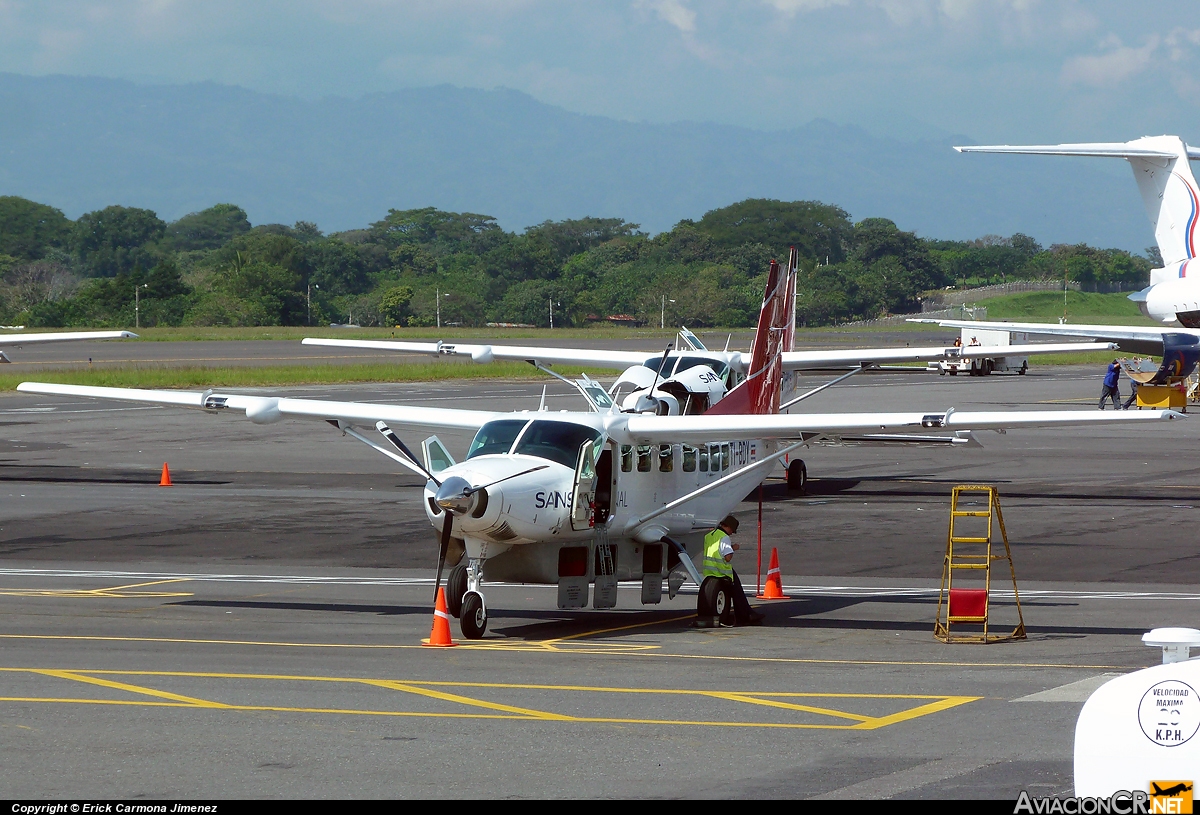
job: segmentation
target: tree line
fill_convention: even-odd
[[[547,325],[568,326],[625,314],[645,323],[700,327],[753,325],[770,259],[786,257],[789,246],[799,249],[798,322],[815,326],[918,310],[922,294],[949,286],[973,286],[1018,279],[1046,279],[1143,285],[1158,258],[1081,245],[1042,246],[1026,235],[986,236],[973,241],[932,240],[901,230],[887,218],[853,221],[842,208],[818,202],[751,199],[712,211],[653,237],[621,218],[586,218],[545,222],[517,232],[504,231],[491,216],[434,209],[390,210],[384,218],[363,228],[326,234],[314,223],[252,225],[241,207],[223,203],[167,223],[148,210],[114,205],[70,220],[56,208],[15,196],[0,196],[0,322],[42,327],[178,326],[323,325],[334,323],[392,326],[478,325],[495,322]]]

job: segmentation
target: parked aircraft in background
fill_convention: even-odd
[[[1195,368],[1200,354],[1200,263],[1192,267],[1200,242],[1200,189],[1191,171],[1189,159],[1200,159],[1200,150],[1188,146],[1179,137],[1163,135],[1121,143],[1098,143],[1020,146],[966,146],[953,148],[960,152],[1000,153],[1117,158],[1129,160],[1165,265],[1152,271],[1149,286],[1129,296],[1146,316],[1165,326],[1089,325],[972,321],[914,318],[909,322],[935,323],[949,327],[1004,330],[1052,336],[1085,338],[1116,342],[1122,350],[1140,354],[1164,355],[1163,366],[1153,384],[1163,383],[1169,378],[1189,375]]]
[[[41,343],[137,338],[139,335],[126,331],[95,331],[91,332],[22,333],[0,334],[0,346],[20,346]],[[0,350],[0,363],[7,363],[12,362],[4,352]]]
[[[720,382],[699,381],[683,398],[649,381],[635,397],[620,404],[588,377],[574,383],[587,410],[495,412],[254,395],[74,386],[25,382],[20,392],[97,398],[200,409],[214,413],[239,411],[259,425],[291,418],[322,420],[427,479],[422,506],[440,538],[438,586],[444,562],[466,557],[448,576],[448,603],[467,639],[483,636],[488,617],[484,580],[557,584],[559,608],[584,607],[591,587],[594,608],[615,606],[617,580],[642,580],[642,604],[660,602],[663,579],[678,562],[700,586],[700,608],[719,615],[730,603],[728,584],[700,575],[679,538],[709,530],[759,484],[775,461],[814,441],[852,434],[890,440],[929,432],[1152,422],[1180,417],[1171,411],[1110,412],[1064,410],[975,412],[947,410],[789,415],[779,413],[786,344],[794,323],[795,251],[786,269],[772,261],[752,351],[737,360],[744,367],[736,382],[722,378],[730,358],[697,352],[703,361],[684,369],[679,356],[669,370],[676,379],[702,367]],[[425,439],[420,460],[399,437],[415,430],[450,428],[475,432],[464,462],[456,462],[435,435]],[[721,394],[701,411],[688,409],[690,396],[715,392]],[[672,396],[675,410],[664,410],[665,396]]]

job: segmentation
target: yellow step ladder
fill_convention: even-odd
[[[958,485],[952,489],[949,530],[934,634],[937,639],[949,643],[986,643],[1026,638],[1011,553],[1003,520],[997,488],[989,485]],[[997,560],[1008,560],[1019,624],[1010,634],[989,634],[989,617],[992,563]],[[956,535],[956,522],[968,518],[986,519],[986,535]],[[982,494],[987,498],[987,510],[960,509],[960,497],[978,497]],[[982,588],[973,580],[969,588],[954,588],[955,573],[961,573],[960,579],[978,575],[981,570],[983,579]],[[998,523],[1005,554],[993,554],[993,517]],[[951,633],[951,625],[982,626],[982,633]]]

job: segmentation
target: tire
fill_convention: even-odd
[[[455,618],[460,618],[463,602],[463,598],[467,591],[467,567],[463,564],[459,564],[450,571],[446,584],[447,611]]]
[[[465,639],[481,639],[486,629],[487,619],[482,598],[477,592],[468,592],[462,600],[460,623],[460,629]]]
[[[952,370],[948,373],[952,376],[956,376],[957,374],[957,370]]]
[[[733,616],[732,599],[732,582],[724,578],[710,576],[705,578],[699,593],[697,611],[698,618],[716,618],[723,622],[727,622]]]
[[[1027,364],[1023,364],[1021,368],[1019,369],[1018,374],[1022,376],[1026,374],[1027,368]]]
[[[804,492],[807,481],[807,476],[806,465],[802,460],[796,459],[789,463],[786,474],[788,490],[792,492]]]

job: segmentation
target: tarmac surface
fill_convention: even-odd
[[[366,447],[317,422],[256,426],[239,417],[8,393],[0,398],[0,642],[0,785],[11,797],[564,798],[657,797],[1002,798],[1071,793],[1074,723],[1084,699],[1108,677],[1161,661],[1139,638],[1153,626],[1198,625],[1200,565],[1194,522],[1200,502],[1195,419],[1137,427],[980,433],[981,448],[826,447],[808,451],[809,489],[797,496],[772,479],[764,488],[763,561],[778,546],[789,600],[762,603],[765,627],[694,629],[694,593],[642,608],[636,586],[622,587],[616,611],[558,611],[553,586],[491,585],[487,637],[449,649],[427,648],[436,540],[419,506],[421,484]],[[998,485],[1030,638],[994,645],[944,645],[932,637],[952,486],[963,482]],[[1058,367],[980,379],[897,372],[857,377],[804,403],[807,411],[1096,408],[1102,369]],[[290,395],[491,409],[536,407],[541,383],[472,382],[286,389]],[[754,587],[756,503],[746,502],[736,566],[748,588]],[[996,629],[1017,621],[1009,594],[992,604]],[[549,408],[577,407],[578,399],[554,384]],[[468,439],[442,434],[453,454],[461,456]],[[175,486],[157,487],[163,462],[169,462]],[[997,570],[994,584],[1011,591],[1011,581]]]

